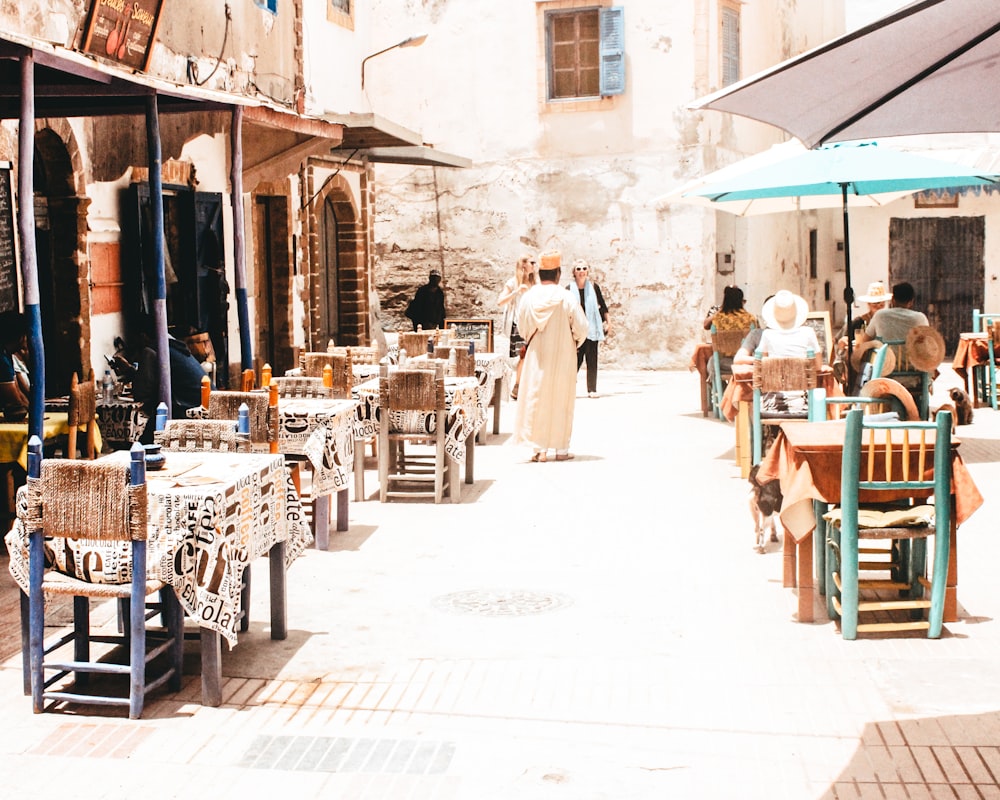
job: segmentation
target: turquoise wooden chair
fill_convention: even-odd
[[[759,464],[763,457],[763,429],[765,425],[776,425],[783,421],[795,419],[805,421],[809,418],[808,408],[812,405],[817,387],[817,372],[815,354],[810,350],[805,358],[764,356],[761,350],[757,350],[754,357],[753,374],[753,393],[751,419],[752,451],[752,464]],[[777,411],[763,409],[763,395],[771,392],[804,392],[806,396],[806,407],[801,410]]]
[[[721,403],[727,382],[725,378],[726,374],[730,372],[733,358],[740,347],[744,339],[753,327],[744,330],[718,331],[714,323],[710,329],[713,352],[711,364],[712,368],[709,374],[709,394],[713,413],[719,420],[724,419]]]
[[[41,444],[35,436],[29,446],[26,525],[29,532],[29,574],[27,650],[33,708],[36,714],[46,710],[46,704],[84,704],[126,707],[132,720],[141,717],[146,694],[165,683],[172,692],[181,689],[183,650],[183,613],[171,586],[147,577],[147,500],[143,445],[133,444],[130,463],[100,460],[41,459]],[[128,542],[129,576],[124,583],[95,582],[85,563],[61,572],[45,566],[46,539],[58,539],[91,539],[106,542]],[[89,600],[122,600],[128,605],[123,634],[100,634],[90,629]],[[73,630],[45,642],[45,597],[54,595],[73,596]],[[118,646],[126,656],[125,664],[109,659],[105,652],[90,653],[94,642]],[[89,679],[95,674],[128,678],[128,688],[99,684]],[[164,622],[164,630],[147,629],[147,618],[159,615]],[[149,665],[162,656],[165,664],[155,674]],[[159,593],[160,603],[147,603],[147,597]],[[72,644],[72,653],[58,656]]]
[[[914,398],[921,420],[929,420],[931,374],[915,368],[911,365],[905,341],[885,341],[886,346],[878,349],[873,365],[872,378],[890,378],[899,382],[908,388],[915,387],[917,390]],[[886,367],[890,350],[893,356],[893,366],[888,369]]]
[[[984,398],[988,394],[993,411],[998,409],[996,354],[996,343],[993,338],[1000,332],[995,326],[1000,322],[1000,313],[988,313],[973,309],[973,331],[979,333],[986,333],[987,337],[989,357],[985,376],[976,376],[975,380],[979,386],[979,396]]]
[[[942,631],[952,515],[951,484],[951,413],[940,411],[935,422],[869,422],[860,408],[849,411],[843,452],[840,507],[828,513],[827,562],[830,566],[830,594],[835,618],[839,616],[843,639],[855,639],[859,633],[925,629],[929,638],[939,638]],[[887,540],[910,543],[910,547],[899,550],[902,562],[898,567],[860,561],[860,542]],[[904,621],[858,622],[862,614],[909,610],[911,618]],[[934,550],[931,580],[926,579],[927,539],[934,535]],[[888,569],[897,573],[891,578],[861,578],[861,572]],[[898,592],[894,599],[861,598],[861,592]],[[868,502],[872,495],[886,497],[886,503],[873,505]],[[926,610],[925,620],[911,617]],[[866,503],[860,503],[860,492],[866,493]],[[928,505],[928,495],[933,495],[933,505]],[[933,453],[929,441],[933,432]]]

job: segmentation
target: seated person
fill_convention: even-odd
[[[23,357],[27,352],[27,321],[23,315],[15,311],[0,313],[0,404],[6,418],[17,420],[23,419],[29,406],[30,376]]]
[[[759,348],[766,356],[801,358],[806,357],[810,351],[814,354],[817,375],[822,367],[823,357],[815,332],[811,327],[804,325],[808,312],[808,305],[804,299],[786,290],[781,290],[764,304],[762,316],[767,326],[760,339]],[[804,391],[769,392],[762,399],[763,409],[773,413],[786,413],[792,415],[805,415],[807,411]]]

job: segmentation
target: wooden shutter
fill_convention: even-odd
[[[624,34],[623,7],[610,7],[600,9],[600,38],[601,60],[600,93],[602,97],[623,94],[625,89]]]
[[[733,7],[723,6],[721,10],[721,21],[722,87],[738,82],[740,78],[740,17],[739,10]]]

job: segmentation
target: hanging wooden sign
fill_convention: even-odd
[[[161,10],[164,0],[91,0],[83,41],[82,51],[100,58],[113,61],[138,71],[144,71],[148,64]]]

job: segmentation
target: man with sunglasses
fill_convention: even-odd
[[[586,315],[588,323],[587,337],[577,350],[577,371],[586,359],[587,371],[587,391],[590,398],[597,398],[598,345],[609,331],[608,310],[599,285],[589,279],[589,265],[581,258],[574,262],[573,272],[580,303]],[[566,288],[572,292],[575,286],[570,285]]]

